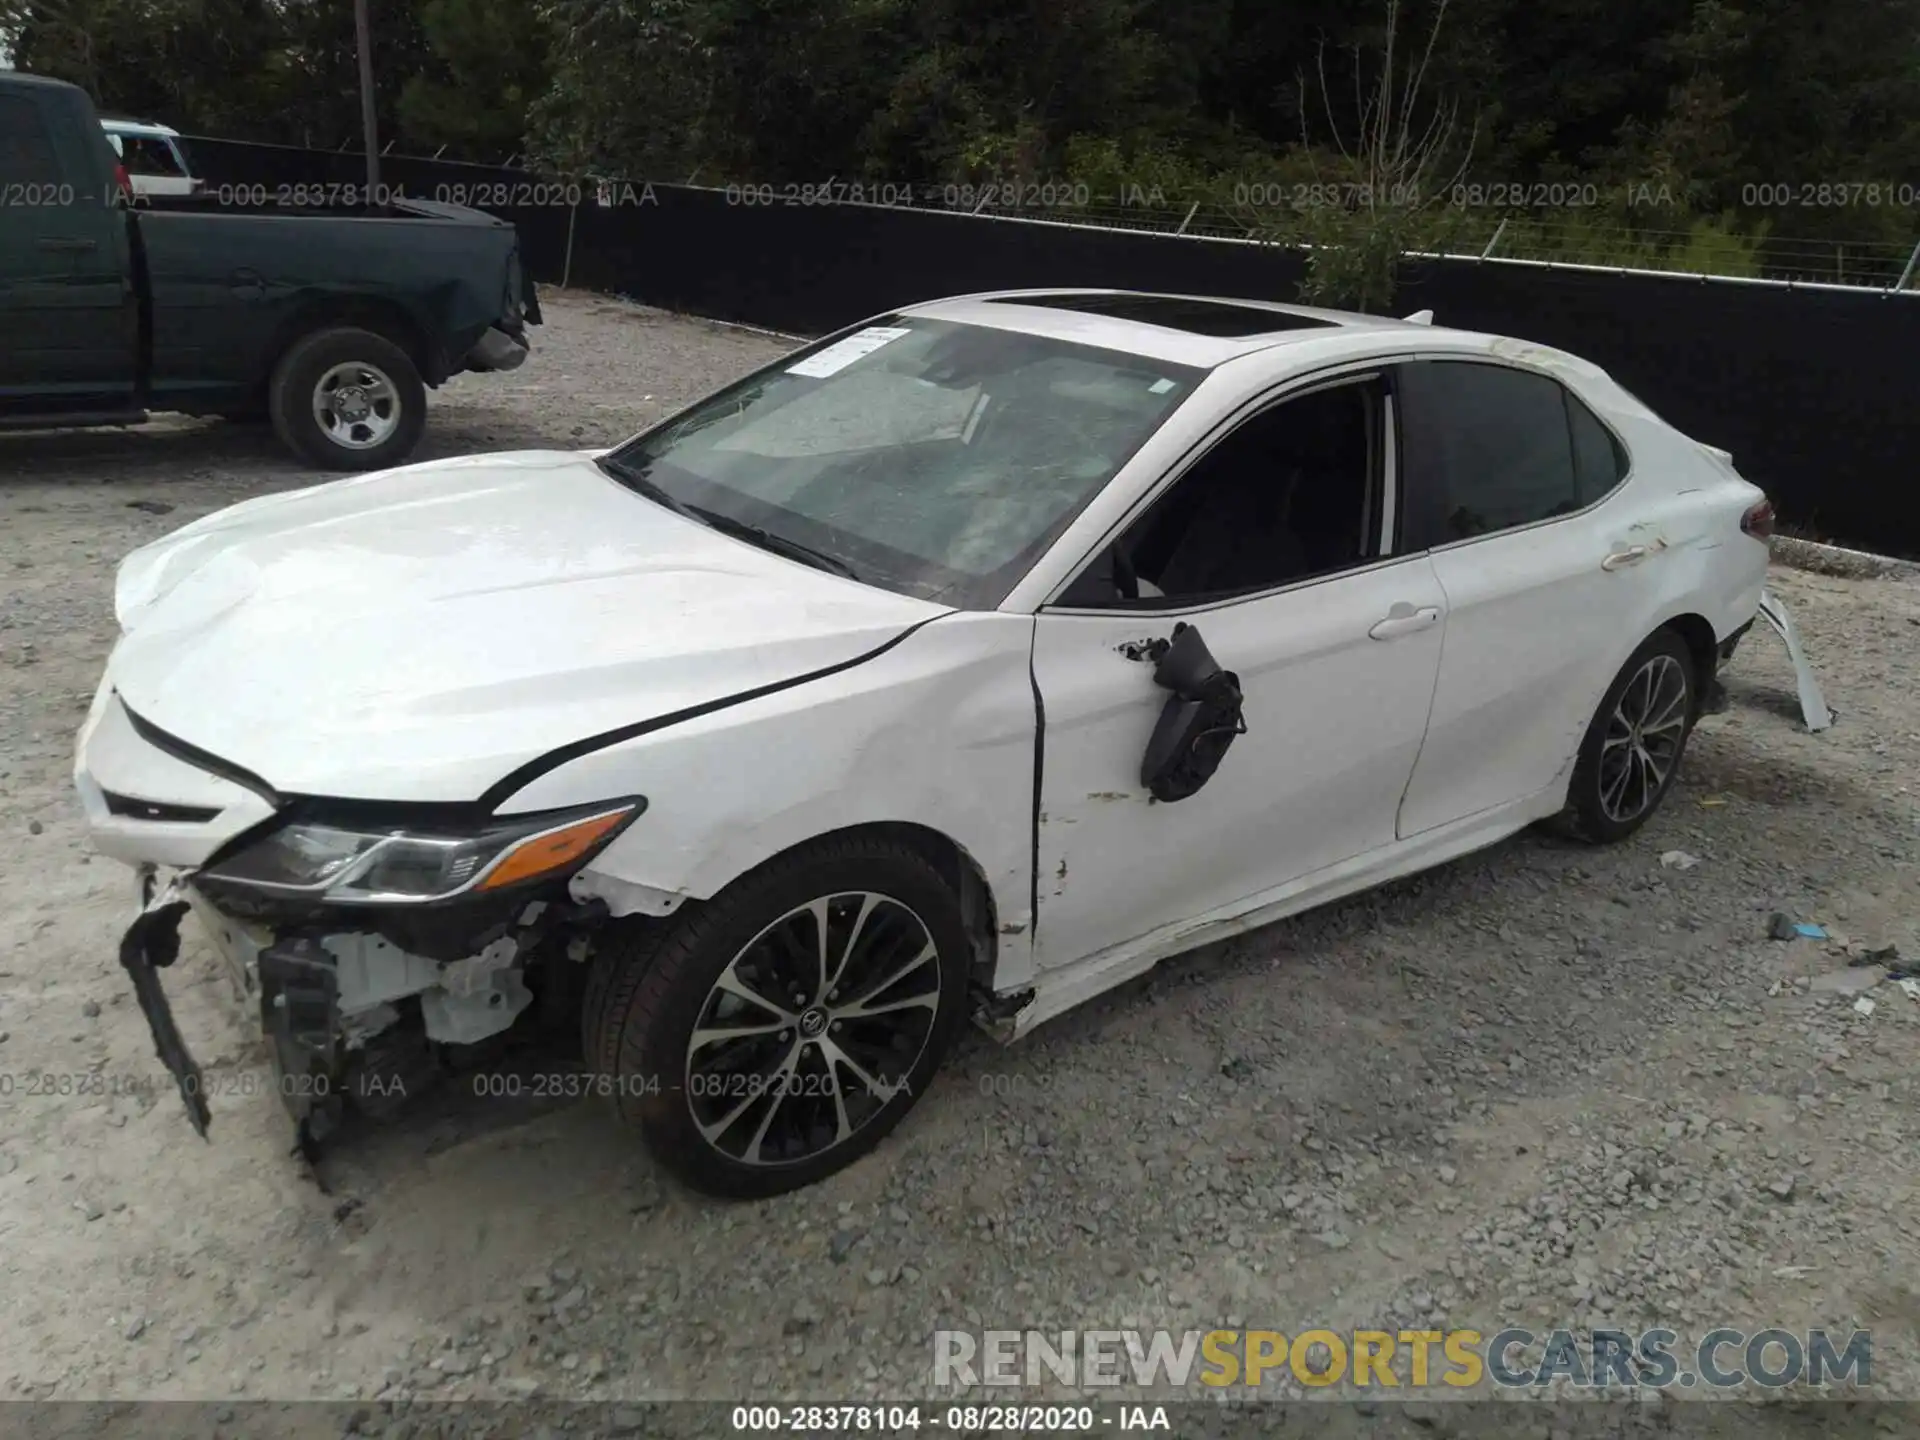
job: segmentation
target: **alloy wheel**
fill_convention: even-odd
[[[312,397],[312,413],[321,430],[332,443],[349,450],[373,449],[389,439],[400,425],[402,404],[396,385],[382,369],[364,362],[345,362],[328,368],[316,383]]]
[[[733,1160],[753,1166],[787,1165],[808,1159],[851,1139],[898,1096],[936,1030],[942,991],[938,950],[926,923],[908,905],[872,891],[825,895],[787,912],[748,942],[723,969],[705,999],[687,1046],[685,1088],[693,1121],[708,1145]]]
[[[1599,800],[1606,817],[1621,824],[1638,819],[1658,801],[1678,759],[1686,737],[1690,696],[1686,672],[1675,658],[1664,653],[1651,656],[1628,680],[1608,721],[1598,768]]]

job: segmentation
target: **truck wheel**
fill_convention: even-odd
[[[317,331],[296,342],[279,360],[269,385],[269,407],[276,434],[295,453],[327,469],[350,471],[373,470],[400,463],[417,445],[425,423],[425,388],[412,361],[402,349],[380,335],[359,328],[341,327]]]

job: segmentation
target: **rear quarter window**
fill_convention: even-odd
[[[1565,397],[1573,448],[1577,498],[1583,508],[1607,495],[1625,478],[1630,462],[1626,451],[1614,434],[1579,397],[1568,391]]]

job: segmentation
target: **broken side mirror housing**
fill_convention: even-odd
[[[1172,693],[1162,711],[1143,758],[1141,780],[1156,800],[1169,803],[1192,796],[1210,780],[1234,739],[1246,730],[1238,677],[1220,667],[1196,629],[1183,623],[1176,627],[1168,647],[1155,664],[1154,682]]]

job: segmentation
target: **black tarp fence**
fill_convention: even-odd
[[[1439,324],[1511,335],[1585,355],[1689,435],[1732,452],[1743,473],[1770,492],[1786,521],[1819,539],[1920,559],[1920,293],[1791,285],[1447,257],[1407,265],[1394,308],[1402,313],[1431,308]],[[382,158],[382,182],[414,196],[473,204],[517,223],[528,268],[538,280],[618,293],[661,308],[805,335],[823,333],[902,304],[967,291],[1061,285],[1132,288],[1292,301],[1305,267],[1300,253],[1283,247],[917,208],[785,201],[784,194],[654,183],[577,181],[450,162],[391,156]],[[255,198],[292,184],[355,186],[365,178],[363,156],[195,138],[188,143],[210,187],[249,185]]]

